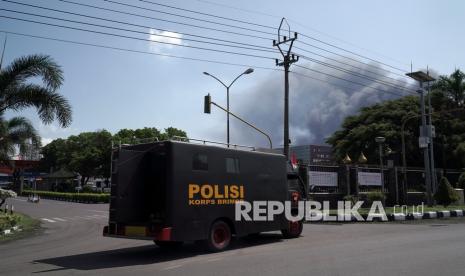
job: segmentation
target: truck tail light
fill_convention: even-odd
[[[297,192],[292,192],[291,197],[293,202],[297,202],[300,198],[300,194]]]
[[[162,241],[170,241],[171,239],[171,237],[172,227],[164,227],[166,228],[162,228],[157,234],[155,238],[155,240]]]

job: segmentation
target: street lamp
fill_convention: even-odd
[[[224,108],[211,100],[211,98],[210,94],[209,94],[204,97],[204,113],[209,114],[211,113],[211,105],[214,105],[220,109],[226,112],[247,125],[254,129],[265,136],[268,140],[270,148],[271,149],[273,148],[272,143],[271,137],[266,133],[249,122],[245,120],[233,113],[228,111]],[[229,143],[228,146],[229,148]]]
[[[380,163],[381,179],[381,186],[382,194],[384,195],[384,173],[383,158],[382,160],[383,155],[382,148],[383,150],[383,145],[386,140],[385,137],[380,137],[382,136],[374,138],[377,144],[378,142],[379,148],[379,159]],[[383,198],[383,204],[384,202],[384,197]]]
[[[229,91],[230,87],[234,84],[234,82],[238,79],[243,75],[249,74],[255,71],[253,70],[255,69],[249,68],[243,72],[239,75],[228,85],[227,85],[224,83],[218,78],[211,74],[207,72],[203,72],[203,74],[209,76],[213,78],[219,82],[226,88],[227,98],[227,104],[226,108],[227,112],[227,143],[229,148],[230,140],[230,131],[229,114],[230,116],[229,109]]]
[[[419,82],[419,90],[417,91],[420,95],[421,114],[422,124],[419,140],[419,144],[420,148],[423,148],[424,161],[425,171],[425,182],[427,194],[427,202],[428,206],[432,206],[433,202],[431,190],[432,176],[432,171],[434,174],[434,168],[431,168],[431,163],[429,150],[432,137],[431,132],[431,122],[427,129],[425,106],[423,82],[430,82],[436,80],[427,74],[421,71],[416,72],[408,73],[406,75]]]

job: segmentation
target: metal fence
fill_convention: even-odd
[[[421,199],[424,195],[426,190],[424,169],[420,168],[407,168],[404,173],[403,167],[398,167],[384,168],[382,174],[379,167],[367,166],[345,165],[307,165],[309,185],[309,192],[312,194],[319,194],[323,193],[330,194],[339,194],[341,199],[346,195],[357,195],[375,191],[381,191],[383,185],[388,202],[397,204],[408,201],[408,199],[413,197]],[[432,192],[435,192],[442,176],[446,177],[453,186],[455,186],[462,171],[456,170],[445,170],[438,168],[436,172],[437,185],[432,187]]]

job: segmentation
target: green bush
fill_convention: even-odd
[[[83,185],[81,192],[84,193],[93,193],[94,191],[92,188],[92,187],[85,185],[84,187]]]
[[[101,202],[108,203],[111,196],[107,193],[66,193],[46,191],[39,191],[25,190],[22,195],[28,196],[34,194],[38,195],[42,198],[55,199],[68,201],[72,201],[90,203],[97,203]]]
[[[13,214],[14,215],[4,213],[0,211],[0,231],[2,231],[8,229],[9,229],[14,226],[17,225],[20,220],[20,216]]]
[[[358,200],[359,202],[359,197],[354,195],[347,195],[343,197],[343,200],[346,201],[350,201],[352,204],[353,206]]]
[[[450,184],[446,177],[442,177],[439,184],[438,189],[434,196],[434,198],[438,204],[442,205],[445,207],[458,200],[459,200],[459,195]]]
[[[380,191],[372,191],[367,193],[367,200],[369,204],[371,204],[375,201],[384,201],[385,199],[385,194]]]
[[[464,189],[465,189],[465,172],[462,172],[460,176],[459,177],[457,184],[456,183],[457,188]]]

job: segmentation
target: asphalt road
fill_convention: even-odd
[[[106,238],[101,235],[102,227],[106,224],[108,204],[83,204],[44,200],[39,204],[28,203],[21,198],[8,201],[15,205],[16,210],[42,220],[44,231],[28,238],[0,244],[0,275],[73,275],[77,274],[108,275],[300,275],[465,275],[465,219],[450,221],[435,221],[418,224],[306,224],[301,238],[290,240],[283,240],[278,233],[267,233],[251,240],[237,240],[231,250],[214,254],[202,252],[193,244],[188,244],[180,249],[172,251],[163,250],[147,241]]]

